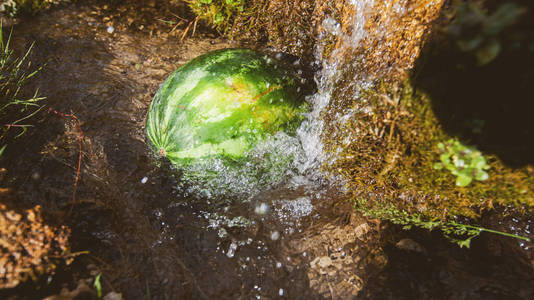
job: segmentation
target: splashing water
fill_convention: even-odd
[[[365,30],[366,16],[368,12],[374,5],[374,0],[357,1],[353,0],[349,3],[353,8],[354,13],[345,22],[351,25],[352,31],[348,34],[343,32],[340,21],[328,15],[322,22],[322,29],[319,34],[319,41],[315,50],[315,64],[323,66],[321,70],[315,77],[318,89],[317,93],[307,97],[306,101],[311,104],[312,109],[305,115],[305,119],[297,131],[297,137],[292,137],[280,132],[262,142],[246,155],[246,163],[234,165],[218,159],[211,159],[200,160],[183,171],[186,180],[188,192],[209,199],[220,198],[233,199],[238,198],[244,201],[250,201],[262,191],[294,183],[293,178],[305,176],[311,189],[317,182],[340,183],[339,178],[328,178],[320,171],[322,164],[331,163],[335,160],[335,155],[326,154],[322,141],[324,122],[322,116],[330,103],[335,83],[342,75],[342,67],[344,63],[338,58],[348,51],[354,51],[366,34]],[[333,37],[339,40],[338,47],[327,57],[323,57],[326,41]],[[341,122],[350,118],[350,113],[337,119]]]
[[[343,61],[339,59],[345,53],[349,51],[352,52],[357,48],[360,42],[366,35],[365,26],[367,13],[374,5],[374,0],[359,1],[353,0],[349,3],[353,6],[354,13],[347,22],[352,25],[352,30],[350,34],[343,33],[340,22],[331,16],[327,16],[322,23],[322,29],[319,34],[319,41],[315,50],[316,64],[321,65],[322,69],[315,77],[317,84],[318,92],[307,99],[313,106],[312,110],[308,115],[306,119],[298,130],[298,134],[303,146],[307,159],[302,169],[307,170],[311,169],[318,170],[323,163],[332,163],[336,157],[325,153],[322,138],[324,126],[324,121],[322,115],[330,104],[335,83],[341,78],[344,65]],[[323,57],[328,40],[333,37],[339,40],[339,46],[327,57]],[[350,113],[337,119],[341,121],[350,117]],[[362,82],[362,86],[368,85]]]
[[[256,147],[246,154],[245,159],[234,163],[218,158],[201,159],[190,165],[183,170],[183,177],[187,186],[182,187],[189,193],[209,199],[233,199],[237,198],[243,201],[248,201],[261,191],[275,187],[288,178],[292,177],[299,173],[298,165],[303,163],[306,159],[298,138],[290,136],[283,132],[279,132],[259,143]]]
[[[289,236],[302,231],[307,221],[319,217],[316,205],[331,197],[327,195],[333,190],[344,192],[343,180],[335,176],[324,174],[320,168],[324,165],[334,162],[336,153],[325,153],[323,142],[325,123],[323,116],[330,108],[336,82],[342,78],[347,63],[338,58],[347,53],[357,53],[361,41],[366,37],[365,27],[368,11],[375,5],[373,0],[357,1],[353,0],[351,4],[354,12],[345,22],[350,22],[351,32],[348,34],[343,31],[340,21],[329,15],[323,20],[318,43],[314,51],[315,63],[323,68],[314,76],[318,89],[317,93],[307,97],[306,101],[311,104],[311,109],[298,129],[295,138],[280,132],[258,144],[253,150],[246,154],[245,163],[233,165],[219,159],[200,160],[183,171],[185,183],[180,189],[207,201],[211,208],[198,214],[208,223],[207,228],[217,233],[220,246],[216,249],[230,258],[239,258],[240,248],[255,245],[266,251],[267,245],[282,240]],[[338,47],[327,56],[323,57],[327,43],[336,38]],[[352,113],[349,109],[336,118],[336,122],[345,122],[350,119]],[[352,83],[361,86],[368,85],[363,79]],[[257,233],[254,228],[260,226],[262,233]],[[357,99],[358,95],[350,95]]]

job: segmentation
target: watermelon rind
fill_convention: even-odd
[[[185,166],[197,160],[213,157],[229,159],[237,161],[245,159],[247,154],[259,143],[281,131],[293,137],[308,108],[299,92],[300,80],[283,64],[268,56],[249,49],[222,49],[199,56],[179,68],[164,81],[155,95],[148,112],[146,124],[147,136],[153,150],[159,157],[165,157],[177,166]]]

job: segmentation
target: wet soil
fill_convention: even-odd
[[[117,290],[127,299],[218,299],[283,298],[293,299],[408,298],[437,298],[480,299],[488,296],[512,296],[518,299],[534,298],[534,261],[532,255],[508,239],[483,236],[471,250],[459,249],[438,235],[415,231],[406,232],[375,220],[367,220],[355,214],[340,192],[318,183],[313,190],[306,186],[264,192],[249,204],[236,201],[230,206],[213,207],[206,200],[189,196],[177,187],[180,177],[170,172],[167,164],[155,160],[145,144],[144,119],[151,100],[159,85],[171,71],[197,55],[220,48],[250,46],[224,40],[200,25],[196,26],[184,7],[163,5],[154,1],[140,1],[135,4],[84,3],[58,8],[21,21],[14,29],[16,48],[20,50],[35,42],[32,60],[36,65],[47,65],[30,86],[47,97],[47,107],[61,113],[77,116],[82,132],[82,166],[75,200],[72,196],[77,167],[79,130],[71,117],[64,117],[49,110],[40,116],[35,128],[9,148],[3,161],[11,178],[9,185],[18,191],[19,200],[27,205],[41,204],[51,224],[64,224],[72,229],[71,243],[72,251],[90,251],[77,257],[74,263],[36,285],[7,291],[12,298],[29,298],[57,294],[63,288],[76,289],[78,279],[90,279],[101,272],[104,293]],[[282,213],[284,201],[307,197],[314,206],[313,211],[302,215]],[[267,214],[253,214],[258,201],[266,202],[271,207]],[[244,227],[236,225],[244,214],[252,224]],[[273,238],[275,231],[281,237]]]

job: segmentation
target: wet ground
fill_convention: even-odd
[[[153,1],[142,1],[134,5],[80,4],[56,9],[22,21],[14,27],[15,45],[19,51],[35,41],[32,63],[46,66],[31,85],[47,98],[47,108],[76,116],[80,123],[83,137],[81,173],[75,200],[72,196],[77,167],[79,130],[73,120],[50,111],[41,115],[34,129],[7,150],[5,164],[21,202],[27,205],[41,204],[51,224],[67,224],[72,230],[72,251],[89,251],[48,281],[44,278],[37,289],[27,287],[9,292],[16,298],[31,298],[36,295],[45,296],[58,293],[61,288],[75,289],[78,279],[89,279],[101,272],[104,292],[114,291],[122,293],[126,299],[221,299],[282,298],[295,299],[402,298],[499,299],[534,299],[534,260],[531,251],[520,248],[514,240],[484,236],[475,242],[471,250],[460,249],[438,235],[417,231],[406,232],[374,220],[367,220],[355,214],[336,189],[316,182],[313,186],[295,181],[293,187],[264,192],[247,203],[232,200],[230,205],[213,206],[205,200],[189,196],[177,187],[180,180],[164,163],[157,163],[145,145],[144,118],[151,100],[159,85],[170,72],[197,55],[216,49],[243,46],[223,39],[197,24],[183,7],[167,7]]]

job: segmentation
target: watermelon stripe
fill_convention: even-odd
[[[199,56],[181,67],[170,75],[161,85],[150,106],[146,125],[147,135],[155,151],[164,155],[175,164],[190,163],[192,159],[215,156],[241,157],[257,142],[280,130],[293,131],[302,118],[302,114],[307,107],[298,96],[296,82],[289,72],[275,60],[248,49],[223,49]]]

